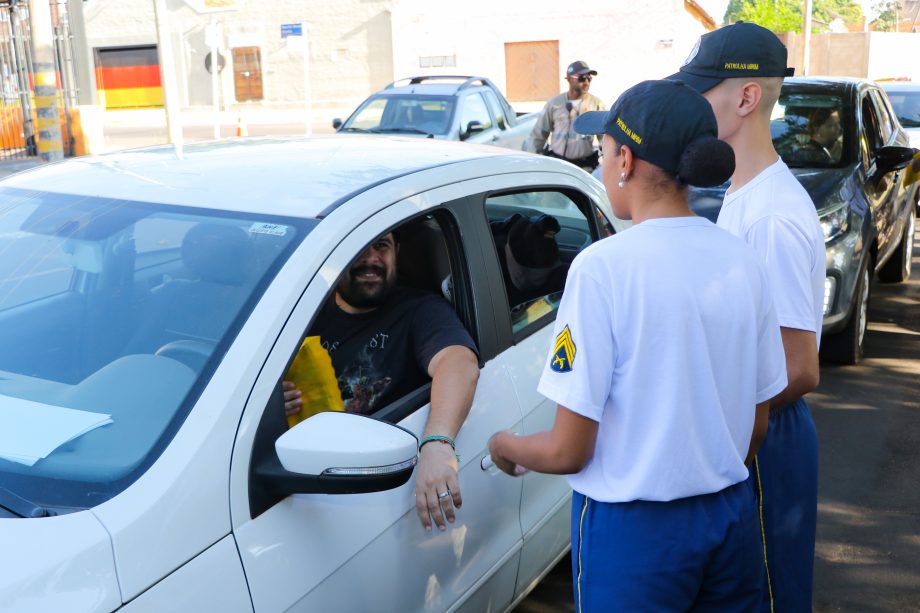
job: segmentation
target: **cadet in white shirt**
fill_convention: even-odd
[[[701,92],[712,105],[719,124],[719,134],[736,152],[736,168],[716,224],[742,238],[758,252],[767,269],[786,355],[788,387],[771,402],[769,433],[759,453],[754,467],[755,487],[760,498],[766,566],[763,612],[810,611],[812,607],[812,582],[817,511],[818,441],[814,422],[803,396],[817,387],[819,376],[818,350],[821,335],[826,258],[824,239],[813,201],[778,156],[771,139],[770,120],[784,77],[789,75],[786,48],[772,32],[755,24],[737,23],[704,35],[686,64],[672,77]]]
[[[709,186],[723,183],[735,168],[730,147],[717,139],[716,119],[705,99],[689,88],[671,81],[646,81],[626,91],[608,112],[585,113],[575,124],[577,131],[603,136],[604,160],[602,175],[615,213],[636,225],[585,249],[571,265],[556,321],[556,334],[538,390],[559,405],[553,430],[522,438],[502,431],[489,442],[493,461],[509,475],[530,471],[567,474],[573,490],[572,535],[573,578],[577,611],[678,611],[699,610],[756,611],[760,603],[763,567],[756,505],[747,466],[765,433],[769,400],[787,386],[779,328],[764,270],[755,252],[737,238],[689,211],[687,185]]]

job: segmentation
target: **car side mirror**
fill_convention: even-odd
[[[905,168],[914,158],[918,153],[916,149],[910,147],[894,146],[884,146],[877,151],[875,156],[876,170],[878,175]]]
[[[343,125],[343,121],[339,118],[334,118],[332,121],[332,127],[337,130]]]
[[[471,120],[467,125],[464,132],[463,137],[464,140],[476,133],[479,133],[485,130],[485,127],[483,123],[477,120]]]
[[[364,416],[336,411],[329,411],[316,414],[291,428],[275,441],[275,449],[280,466],[268,464],[256,471],[269,481],[271,489],[279,494],[312,493],[339,494],[368,493],[393,489],[407,483],[417,462],[418,442],[413,434],[397,426]]]

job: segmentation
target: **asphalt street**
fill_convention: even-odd
[[[814,610],[818,613],[920,612],[920,232],[915,238],[912,280],[906,284],[888,285],[876,283],[872,289],[866,356],[862,364],[847,367],[822,365],[820,387],[807,398],[817,424],[820,446],[819,514],[816,548]],[[574,610],[569,557],[563,559],[517,609],[515,613],[544,613]]]

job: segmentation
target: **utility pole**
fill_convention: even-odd
[[[172,51],[170,33],[168,25],[168,13],[165,0],[154,0],[155,18],[158,41],[157,46],[163,92],[169,143],[180,146],[182,142],[182,129],[179,115],[178,92],[175,74],[175,64]]]
[[[803,32],[804,36],[803,41],[803,61],[802,72],[805,77],[810,74],[810,50],[812,23],[813,0],[804,0],[804,15]]]
[[[81,105],[97,105],[95,71],[95,66],[92,53],[88,43],[83,12],[83,0],[67,0],[67,14],[73,39],[74,69],[77,88],[77,102]]]
[[[54,63],[53,34],[50,6],[47,0],[29,0],[29,16],[33,45],[32,70],[33,70],[35,102],[37,119],[37,149],[42,160],[49,162],[62,160],[64,156],[61,134],[60,117],[57,104],[56,72]]]

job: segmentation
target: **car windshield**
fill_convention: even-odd
[[[787,165],[802,168],[828,168],[845,166],[850,160],[848,139],[850,115],[845,111],[841,97],[832,95],[782,92],[771,117],[771,134],[775,148]]]
[[[402,94],[391,96],[376,96],[365,102],[342,126],[341,131],[372,132],[383,132],[394,133],[401,132],[440,135],[448,133],[454,106],[454,97],[416,96]]]
[[[907,92],[905,91],[891,91],[887,92],[895,112],[902,126],[906,128],[916,128],[920,127],[920,90]]]
[[[274,217],[0,188],[0,397],[0,490],[55,513],[95,506],[126,488],[156,459],[175,434],[268,283],[316,221]]]

